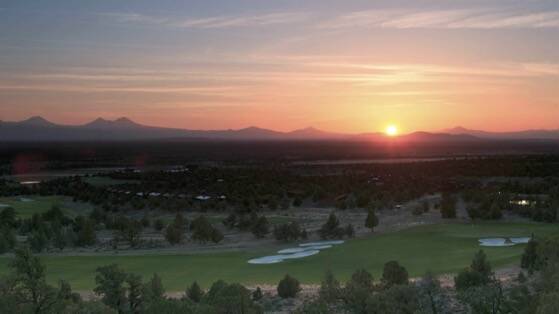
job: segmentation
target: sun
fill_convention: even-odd
[[[399,135],[398,134],[398,130],[397,126],[393,125],[388,125],[385,130],[385,134],[388,136],[392,136],[391,137]]]

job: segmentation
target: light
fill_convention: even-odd
[[[392,137],[398,135],[398,130],[396,126],[394,125],[390,125],[386,127],[385,134]]]

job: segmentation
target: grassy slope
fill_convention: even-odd
[[[196,280],[206,287],[217,279],[240,282],[247,284],[262,283],[274,284],[286,273],[293,275],[304,283],[319,283],[326,269],[331,268],[338,278],[345,281],[356,268],[366,268],[378,279],[382,271],[383,264],[390,260],[396,260],[406,267],[412,276],[418,276],[429,270],[438,273],[454,272],[468,266],[474,253],[479,249],[477,241],[479,237],[506,236],[527,236],[533,232],[538,235],[543,235],[557,232],[556,225],[528,224],[483,223],[475,225],[450,224],[415,227],[404,231],[348,241],[346,244],[324,251],[314,256],[273,265],[250,265],[245,262],[250,258],[274,253],[274,251],[215,253],[211,254],[179,255],[58,257],[45,257],[49,279],[54,282],[58,277],[68,280],[75,289],[88,290],[94,286],[94,271],[96,267],[112,263],[119,263],[125,270],[148,276],[155,272],[162,276],[166,288],[170,291],[182,291],[191,281]],[[524,247],[520,245],[515,247],[495,248],[484,248],[495,267],[518,262]],[[0,273],[6,273],[7,258],[0,258]]]
[[[53,205],[57,205],[69,216],[73,217],[79,214],[84,214],[90,211],[91,206],[87,204],[72,202],[71,198],[60,196],[32,196],[10,197],[0,198],[0,204],[10,205],[15,211],[19,218],[29,218],[36,213],[43,213],[51,209]],[[28,202],[21,201],[21,199],[28,199],[33,200]]]

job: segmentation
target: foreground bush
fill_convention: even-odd
[[[299,281],[296,279],[288,275],[286,275],[279,283],[277,289],[278,295],[282,298],[294,298],[300,291],[301,290]]]

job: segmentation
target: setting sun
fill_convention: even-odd
[[[388,125],[385,131],[386,135],[390,136],[394,136],[398,135],[398,128],[394,125]]]

